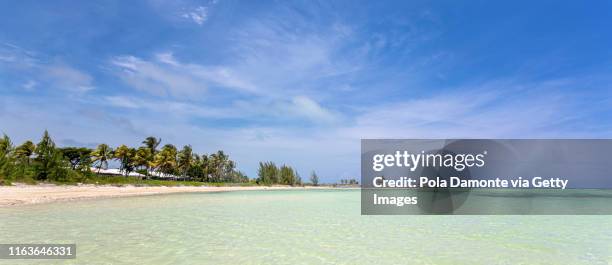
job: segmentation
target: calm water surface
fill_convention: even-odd
[[[77,259],[65,261],[0,260],[0,264],[595,264],[612,264],[612,216],[360,216],[360,194],[358,190],[336,191],[256,191],[165,195],[58,203],[0,209],[0,243],[77,243]]]

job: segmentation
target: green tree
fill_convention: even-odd
[[[279,173],[280,175],[280,182],[281,184],[290,185],[297,185],[298,183],[298,177],[296,172],[292,167],[285,165],[281,166]]]
[[[170,144],[165,144],[162,148],[155,156],[153,165],[160,173],[165,174],[176,174],[177,158],[177,149],[174,145]]]
[[[120,146],[116,148],[113,154],[113,158],[119,161],[120,165],[120,172],[126,176],[133,170],[135,152],[136,151],[124,145],[120,145]]]
[[[14,161],[14,165],[11,178],[13,179],[26,180],[26,181],[31,180],[34,176],[34,171],[31,165],[31,160],[33,155],[36,148],[36,145],[32,142],[28,140],[21,145],[15,148],[13,152]]]
[[[277,166],[276,166],[274,162],[269,161],[267,162],[260,162],[259,164],[257,183],[267,185],[275,184],[279,183],[279,170]]]
[[[193,160],[187,171],[186,175],[190,177],[193,180],[200,181],[204,181],[204,172],[202,164],[202,160],[200,156],[196,154],[193,154],[192,159]]]
[[[161,142],[161,138],[156,138],[152,136],[149,136],[142,142],[150,151],[153,155],[157,152],[157,148]]]
[[[145,169],[147,170],[146,175],[150,174],[149,173],[148,171],[152,163],[152,156],[150,148],[146,147],[139,147],[136,151],[134,157],[134,164],[136,168]]]
[[[295,184],[293,185],[302,186],[303,184],[300,174],[295,170],[294,169],[295,173]]]
[[[71,173],[69,169],[70,165],[64,158],[61,152],[55,146],[54,142],[46,129],[41,140],[37,145],[35,151],[35,177],[39,180],[45,180],[66,181],[70,173]]]
[[[211,181],[210,176],[210,171],[211,173],[210,166],[210,161],[209,157],[205,154],[204,154],[200,156],[200,157],[198,165],[199,169],[196,169],[197,174],[199,174],[200,181],[210,182]]]
[[[189,171],[194,163],[194,156],[192,148],[190,145],[185,145],[182,150],[178,153],[178,157],[177,162],[178,170],[183,178],[185,178],[189,172]]]
[[[211,180],[214,182],[218,182],[229,181],[231,178],[235,168],[235,163],[229,159],[229,158],[223,151],[219,150],[217,153],[211,154],[208,161],[208,169],[211,175]]]
[[[129,148],[129,154],[128,152],[127,162],[125,163],[124,172],[126,176],[127,176],[136,169],[136,154],[137,150],[134,148]]]
[[[88,148],[82,147],[66,147],[62,148],[59,148],[64,157],[68,160],[71,165],[72,170],[78,169],[84,171],[88,170],[91,163],[91,156],[92,150]]]
[[[310,183],[311,181],[312,185],[317,186],[319,185],[319,178],[315,171],[312,171],[310,178]]]
[[[47,130],[44,130],[43,136],[41,140],[37,145],[35,150],[36,174],[36,178],[40,180],[46,180],[49,176],[54,165],[55,159],[55,144],[51,138]]]
[[[149,176],[149,172],[154,166],[155,155],[157,154],[157,148],[161,143],[161,138],[156,138],[152,136],[149,136],[141,143],[145,145],[145,147],[149,149],[146,166],[146,172]],[[142,152],[141,155],[143,154]]]
[[[98,170],[98,174],[102,168],[108,169],[108,161],[112,159],[113,157],[113,150],[106,144],[99,144],[96,149],[92,152],[92,162],[97,163],[96,169],[97,168]]]
[[[0,138],[0,153],[2,153],[6,155],[9,155],[12,150],[13,146],[9,136],[5,134],[4,134],[2,138],[1,140]]]
[[[83,147],[70,147],[58,148],[46,130],[37,146],[29,140],[17,147],[13,147],[9,137],[5,135],[0,139],[0,181],[18,179],[14,176],[27,176],[26,181],[31,179],[56,181],[79,180],[85,177],[92,176],[91,171],[92,166],[96,167],[98,173],[104,168],[108,168],[109,161],[115,159],[119,162],[121,172],[127,176],[134,170],[146,168],[147,175],[152,170],[160,174],[171,174],[199,181],[222,182],[248,182],[249,178],[242,172],[236,169],[236,163],[230,159],[228,155],[220,150],[210,155],[204,154],[200,156],[194,153],[190,145],[185,146],[179,151],[173,144],[167,144],[158,150],[161,139],[153,137],[148,137],[142,142],[143,146],[136,149],[123,145],[114,150],[105,144],[100,144],[94,150]],[[292,185],[301,185],[301,180],[298,173],[289,166],[283,166],[282,171],[271,162],[261,163],[263,167],[260,171],[258,183],[274,184],[281,183]]]
[[[34,153],[35,148],[36,150],[36,145],[31,141],[27,140],[29,141],[26,141],[15,149],[15,156],[21,158],[28,158],[29,160]]]
[[[234,171],[233,176],[231,182],[240,183],[244,183],[249,181],[249,179],[243,172],[239,171]]]
[[[11,153],[13,148],[12,143],[9,137],[5,133],[0,140],[0,184],[2,184],[5,180],[9,178],[13,169],[13,163]]]

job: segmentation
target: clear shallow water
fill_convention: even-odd
[[[166,195],[71,202],[0,209],[0,243],[77,243],[77,259],[68,261],[0,260],[0,264],[321,264],[591,264],[612,264],[612,216],[360,216],[360,191],[259,191]]]

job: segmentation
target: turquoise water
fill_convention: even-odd
[[[77,259],[68,261],[0,260],[0,264],[576,264],[612,264],[612,216],[360,216],[360,192],[356,190],[310,191],[255,191],[216,193],[181,194],[109,199],[27,206],[16,208],[0,208],[0,243],[77,243]]]

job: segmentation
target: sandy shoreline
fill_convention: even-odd
[[[230,186],[224,187],[202,186],[179,186],[175,187],[159,186],[121,186],[99,185],[62,186],[47,184],[40,185],[28,185],[0,186],[0,207],[6,207],[33,204],[90,199],[149,195],[194,192],[213,192],[236,191],[263,190],[302,189],[324,189],[327,187],[300,187],[278,186],[250,186],[242,187],[238,186],[234,187]]]

